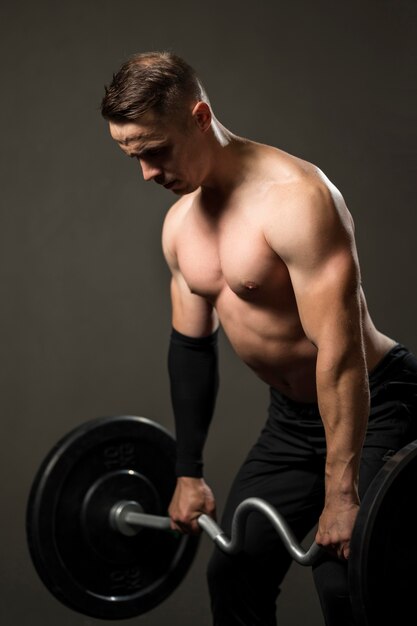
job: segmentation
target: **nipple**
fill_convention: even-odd
[[[244,286],[247,290],[252,291],[258,289],[259,285],[256,283],[252,281],[245,281],[244,284]]]

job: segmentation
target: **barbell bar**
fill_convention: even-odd
[[[251,512],[258,511],[266,516],[280,537],[293,560],[301,565],[308,566],[314,565],[324,550],[314,541],[307,551],[303,550],[283,516],[269,503],[262,499],[253,497],[246,499],[239,504],[234,513],[231,526],[232,530],[230,539],[213,518],[205,514],[201,514],[197,519],[198,525],[222,551],[230,555],[236,554],[242,550],[244,545],[246,522],[248,516]],[[110,511],[109,522],[111,526],[119,532],[128,536],[137,533],[143,528],[151,528],[159,530],[171,530],[171,522],[169,517],[156,516],[143,513],[143,509],[139,503],[134,501],[122,501],[115,504]]]

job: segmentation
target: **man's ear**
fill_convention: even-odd
[[[206,102],[200,101],[194,106],[192,112],[192,116],[195,122],[198,127],[202,132],[206,132],[210,128],[212,119],[212,115],[210,107]]]

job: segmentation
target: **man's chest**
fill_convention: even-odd
[[[213,301],[225,290],[231,290],[240,298],[254,301],[259,300],[269,300],[272,294],[283,294],[292,289],[289,274],[287,268],[281,259],[269,246],[261,229],[245,220],[237,220],[217,229],[203,228],[191,224],[184,229],[179,238],[177,249],[177,256],[181,272],[191,292]]]

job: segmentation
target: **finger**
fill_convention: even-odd
[[[175,517],[171,519],[171,529],[175,531],[177,531],[183,534],[188,534],[189,530],[189,522]]]
[[[198,524],[192,524],[190,528],[190,534],[194,535],[198,535],[202,533],[202,530]]]
[[[349,558],[350,552],[350,546],[348,545],[344,545],[342,549],[342,558],[346,560],[350,559]]]
[[[211,518],[215,521],[217,521],[217,515],[216,508],[213,509],[213,510],[208,513]]]
[[[176,519],[172,520],[171,524],[171,528],[180,532],[187,535],[193,534],[193,535],[202,533],[196,518],[194,519]]]
[[[333,554],[335,554],[339,560],[345,561],[348,559],[349,553],[349,546],[345,544],[332,544],[332,550]]]
[[[330,554],[338,556],[338,548],[337,544],[330,544],[324,547],[326,548],[326,549]]]
[[[171,530],[178,532],[182,533],[180,534],[185,534],[182,526],[174,522],[171,522],[171,527],[170,525]]]

